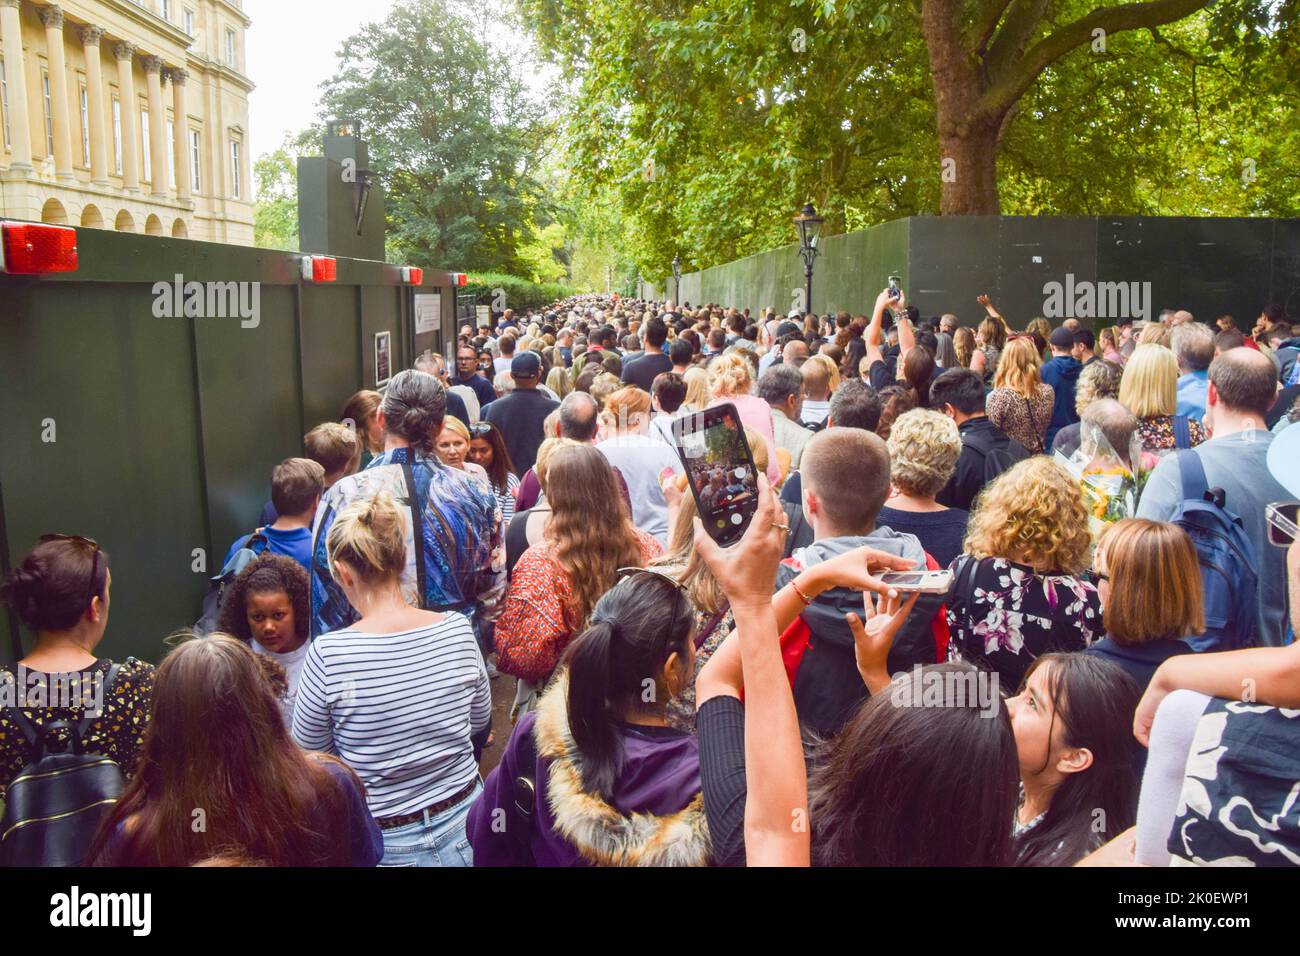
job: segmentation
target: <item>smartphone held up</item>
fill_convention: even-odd
[[[735,406],[727,403],[694,414],[681,416],[673,422],[674,445],[681,460],[704,527],[715,542],[724,547],[734,544],[741,538],[757,510],[758,502],[757,469]]]

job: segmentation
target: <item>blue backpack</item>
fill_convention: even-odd
[[[1171,520],[1189,535],[1197,552],[1203,583],[1205,630],[1204,635],[1183,639],[1196,651],[1223,651],[1255,646],[1257,642],[1258,568],[1254,545],[1246,534],[1241,518],[1225,508],[1225,495],[1222,489],[1210,490],[1202,462],[1194,450],[1175,452],[1179,469],[1183,499]]]

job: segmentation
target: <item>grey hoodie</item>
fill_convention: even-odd
[[[844,587],[823,592],[800,615],[811,634],[793,685],[796,707],[802,726],[824,737],[832,736],[852,717],[869,694],[856,668],[853,635],[844,617],[851,612],[862,615],[863,595]],[[781,588],[802,570],[859,547],[868,546],[916,561],[918,569],[926,566],[924,550],[915,535],[899,533],[880,526],[868,535],[827,538],[794,550],[789,561],[779,568],[776,587]],[[888,659],[889,674],[908,671],[916,664],[936,664],[937,650],[931,625],[943,602],[942,596],[922,595],[896,638]]]

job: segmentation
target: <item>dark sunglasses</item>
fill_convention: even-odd
[[[1300,502],[1294,501],[1269,503],[1265,510],[1269,543],[1278,548],[1289,548],[1300,533]]]
[[[39,543],[45,543],[63,541],[76,543],[92,549],[92,560],[91,573],[88,585],[88,602],[101,595],[96,589],[95,584],[97,579],[99,558],[101,549],[97,542],[84,536],[53,533],[40,536]]]

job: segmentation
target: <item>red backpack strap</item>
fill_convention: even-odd
[[[931,621],[931,629],[936,648],[936,663],[942,663],[947,660],[950,637],[950,630],[947,622],[946,605],[942,603]],[[934,571],[943,570],[942,566],[927,552],[925,554],[927,570]]]
[[[811,633],[810,629],[801,616],[796,618],[780,636],[780,645],[783,663],[792,689],[804,654],[810,641]],[[743,688],[739,699],[745,700]]]

